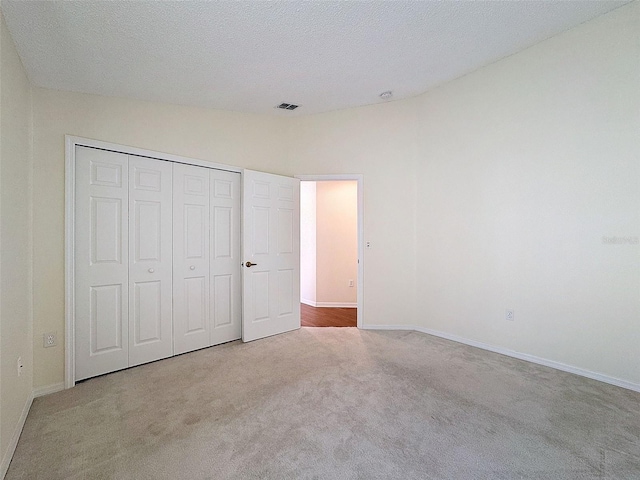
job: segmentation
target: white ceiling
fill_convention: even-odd
[[[629,2],[625,1],[482,1],[468,2],[446,1],[285,2],[127,1],[87,2],[2,0],[2,10],[32,84],[40,87],[238,111],[292,115],[309,114],[381,102],[379,93],[392,89],[394,100],[412,96],[498,60]],[[302,105],[295,111],[276,110],[272,107],[282,102]]]

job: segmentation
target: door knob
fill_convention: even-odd
[[[195,265],[191,265],[189,268],[191,269],[189,270],[195,270]]]
[[[248,261],[245,263],[246,267],[249,267],[257,265],[258,264],[253,263],[249,261]]]
[[[148,271],[150,273],[154,273],[154,269],[153,268],[149,268]]]

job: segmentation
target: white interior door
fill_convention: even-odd
[[[129,266],[129,367],[171,356],[173,352],[172,325],[172,163],[129,155],[129,243],[130,247]]]
[[[209,304],[210,282],[209,248],[210,244],[209,224],[210,220],[210,169],[175,163],[173,167],[173,219],[174,223],[173,284],[174,353],[178,354],[210,346]]]
[[[211,253],[210,272],[210,303],[209,307],[211,334],[210,345],[215,345],[241,338],[242,327],[240,235],[240,174],[218,170],[210,170],[210,203],[211,207],[210,230]]]
[[[243,263],[243,322],[242,339],[246,342],[300,328],[300,294],[299,179],[245,170],[243,176]]]
[[[76,150],[75,272],[75,379],[79,380],[121,369],[128,366],[128,230],[128,156],[123,154],[78,146]]]

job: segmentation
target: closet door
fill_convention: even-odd
[[[240,174],[210,169],[211,225],[210,300],[211,346],[241,338],[242,333],[240,253]]]
[[[129,264],[129,367],[171,356],[173,352],[172,329],[172,237],[173,233],[172,216],[172,164],[168,162],[133,156],[129,156],[129,243],[130,247]]]
[[[174,355],[205,347],[210,345],[209,303],[210,278],[209,263],[210,182],[209,169],[175,163],[173,167],[173,210],[174,214],[173,287]]]
[[[125,368],[128,364],[128,223],[127,219],[128,199],[128,155],[83,147],[76,147],[75,277],[75,377],[79,380]]]

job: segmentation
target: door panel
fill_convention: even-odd
[[[295,329],[300,328],[300,298],[299,183],[298,179],[245,170],[243,178],[244,203],[243,262],[252,262],[253,266],[243,268],[243,341],[249,341]]]
[[[76,150],[76,183],[75,242],[75,379],[79,380],[124,368],[128,366],[128,253],[128,156],[122,154],[78,146]]]
[[[133,284],[134,298],[134,307],[133,311],[134,319],[133,345],[138,346],[150,343],[161,341],[162,337],[162,281],[150,281],[148,282],[136,282]]]
[[[268,206],[257,206],[251,206],[253,239],[252,250],[252,255],[269,255],[269,240],[271,228],[270,225],[270,217],[272,213]]]
[[[278,211],[278,254],[293,254],[294,242],[294,233],[293,229],[294,221],[293,216],[294,214],[293,209],[288,209],[280,208]]]
[[[248,275],[252,284],[253,303],[253,311],[252,320],[254,323],[260,321],[269,320],[271,308],[270,307],[270,296],[269,292],[270,282],[270,271],[255,271],[255,270],[249,274],[245,274],[246,277]]]
[[[168,206],[162,206],[162,201],[152,202],[148,201],[134,200],[135,246],[134,244],[135,260],[138,262],[150,261],[151,262],[161,260],[162,240],[162,215]]]
[[[129,156],[129,244],[130,248],[129,269],[129,367],[167,357],[173,355],[172,325],[172,165],[168,162],[133,156]]]
[[[122,343],[122,328],[123,324],[122,307],[122,285],[120,284],[90,287],[91,302],[90,311],[91,320],[90,327],[90,355],[96,355],[121,350],[123,346]]]
[[[213,206],[213,219],[212,223],[214,236],[212,236],[213,252],[213,258],[218,259],[232,258],[232,249],[234,238],[232,227],[234,227],[232,219],[232,208],[227,207]]]
[[[207,244],[205,237],[205,227],[208,227],[207,220],[209,205],[190,205],[188,204],[184,206],[184,243],[186,248],[185,253],[186,259],[200,259],[205,258],[204,252]]]
[[[216,170],[210,170],[211,202],[211,251],[210,274],[211,278],[210,303],[210,319],[211,335],[210,344],[214,345],[238,339],[242,336],[241,270],[240,243],[240,174]]]
[[[201,333],[205,333],[208,331],[207,312],[207,302],[206,289],[207,277],[201,277],[184,278],[186,310],[186,321],[185,334],[190,335]],[[203,342],[202,346],[208,345],[208,342]]]
[[[173,286],[174,353],[178,354],[205,347],[210,344],[209,305],[210,271],[209,237],[210,211],[209,169],[175,163],[173,167],[173,209],[174,215]]]
[[[122,200],[119,198],[106,198],[90,196],[91,210],[91,264],[95,265],[103,263],[109,263],[120,264],[122,261],[122,233],[121,229],[123,209]]]
[[[234,309],[233,300],[233,287],[232,283],[233,277],[232,275],[214,275],[212,284],[213,286],[213,308],[214,312],[213,317],[213,328],[220,328],[231,324],[234,319],[232,315]]]
[[[293,300],[295,297],[294,273],[293,269],[278,270],[278,316],[289,315],[293,313]]]

